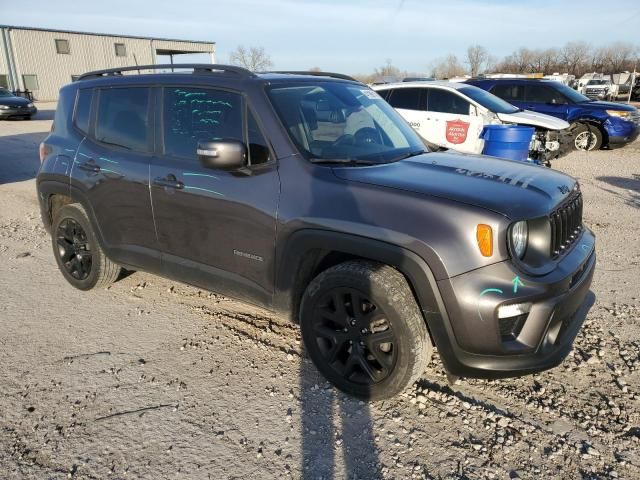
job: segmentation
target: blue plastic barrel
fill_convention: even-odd
[[[528,157],[529,147],[535,128],[516,125],[486,125],[482,131],[481,138],[485,140],[483,154],[511,160],[526,161]]]

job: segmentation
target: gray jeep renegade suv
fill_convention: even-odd
[[[552,170],[483,156],[428,152],[411,127],[372,89],[345,76],[326,73],[279,72],[258,74],[224,65],[184,65],[180,73],[138,73],[169,66],[130,67],[89,73],[61,89],[53,130],[40,147],[42,165],[36,183],[44,223],[51,233],[54,254],[63,276],[80,290],[102,287],[116,280],[123,269],[144,270],[270,308],[299,322],[306,351],[320,371],[337,387],[360,398],[377,399],[396,395],[424,373],[435,346],[450,376],[494,377],[519,375],[554,367],[567,355],[583,320],[595,263],[594,235],[582,223],[582,196],[576,180]]]

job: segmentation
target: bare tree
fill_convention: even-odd
[[[626,69],[628,70],[633,61],[636,57],[638,52],[638,48],[631,44],[622,42],[617,42],[607,47],[608,54],[605,59],[605,69],[612,74],[621,72]]]
[[[460,63],[456,55],[450,53],[446,57],[437,60],[431,64],[431,74],[434,78],[443,79],[451,78],[465,74],[465,69]]]
[[[586,42],[569,42],[562,48],[561,55],[562,62],[568,73],[578,76],[583,75],[588,67],[587,62],[591,55],[591,48]]]
[[[483,46],[479,45],[468,46],[467,53],[467,59],[466,61],[469,66],[469,71],[471,76],[474,77],[481,73],[486,69],[487,63],[489,59],[489,55],[487,51]]]
[[[246,68],[252,71],[263,71],[273,66],[270,56],[265,51],[263,47],[251,47],[247,48],[240,44],[230,55],[230,63],[239,66]]]
[[[394,77],[399,79],[403,75],[399,68],[395,67],[392,63],[392,59],[386,59],[385,65],[375,69],[374,75],[378,77]]]

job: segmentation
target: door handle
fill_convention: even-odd
[[[163,178],[159,177],[155,178],[153,182],[154,185],[166,188],[180,189],[184,189],[184,183],[176,179],[175,175],[170,174]]]
[[[78,165],[78,168],[85,171],[93,173],[99,173],[101,169],[99,165],[97,165],[93,160],[91,161],[85,162]]]

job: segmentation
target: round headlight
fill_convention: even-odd
[[[521,259],[523,257],[526,250],[528,239],[528,228],[527,221],[521,221],[514,223],[511,229],[511,239],[514,253],[517,257]]]
[[[30,108],[35,106],[34,105],[33,103],[32,103],[30,103],[26,106]]]

